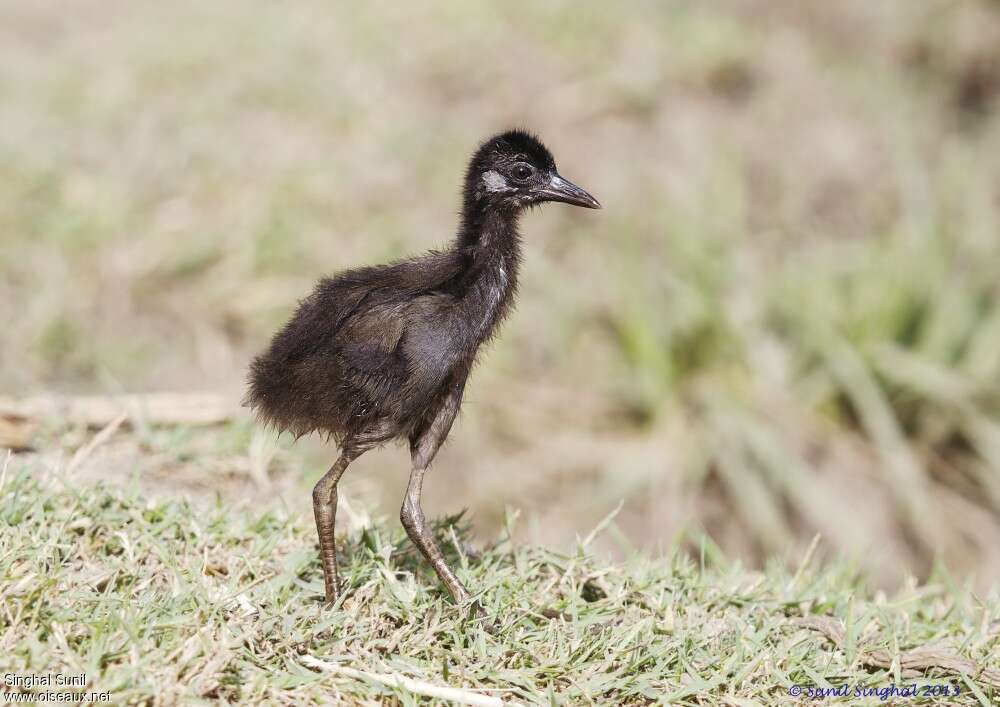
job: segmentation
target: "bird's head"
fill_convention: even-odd
[[[511,130],[492,137],[482,144],[470,162],[465,185],[467,201],[479,207],[490,206],[515,210],[549,201],[556,201],[593,209],[602,207],[592,195],[558,174],[552,154],[537,138],[522,130]]]

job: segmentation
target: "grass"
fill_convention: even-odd
[[[395,523],[352,524],[343,546],[346,597],[331,609],[321,605],[322,581],[311,524],[296,514],[251,511],[218,501],[197,507],[183,500],[149,501],[128,485],[78,487],[71,478],[41,464],[7,463],[0,489],[0,673],[87,673],[88,689],[111,692],[114,704],[319,704],[331,701],[415,704],[449,687],[470,704],[485,696],[526,704],[648,703],[754,705],[787,703],[791,686],[883,690],[892,685],[947,685],[952,696],[925,700],[927,704],[990,705],[999,697],[1000,624],[1000,596],[977,596],[942,571],[922,586],[911,582],[892,595],[870,591],[851,565],[818,563],[811,550],[790,573],[775,561],[764,571],[750,571],[728,560],[707,539],[698,558],[677,554],[657,560],[638,553],[615,565],[595,558],[588,547],[613,521],[609,518],[567,554],[512,541],[512,516],[497,541],[473,550],[461,518],[441,519],[434,528],[459,576],[477,591],[497,626],[491,634],[448,600]],[[884,704],[875,693],[850,704]]]

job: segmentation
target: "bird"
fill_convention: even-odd
[[[476,149],[465,170],[460,219],[451,245],[407,260],[347,270],[320,280],[264,351],[250,363],[245,404],[253,410],[259,422],[298,437],[315,432],[337,442],[339,457],[313,488],[312,499],[327,603],[336,603],[341,591],[334,533],[340,479],[350,464],[365,452],[395,440],[409,445],[412,469],[399,515],[404,529],[459,606],[471,605],[480,618],[486,615],[447,563],[427,524],[420,502],[425,473],[450,431],[462,403],[466,383],[482,345],[492,339],[514,304],[522,255],[519,217],[525,209],[551,201],[592,209],[602,208],[592,195],[559,174],[552,154],[537,137],[519,128],[491,136]]]

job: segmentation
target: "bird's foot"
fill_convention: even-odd
[[[341,588],[339,578],[334,578],[333,583],[327,582],[325,585],[325,603],[327,606],[331,606],[336,603],[340,596],[341,592]]]
[[[498,626],[477,600],[473,600],[469,607],[474,624],[482,628],[488,633],[495,635],[498,631]]]

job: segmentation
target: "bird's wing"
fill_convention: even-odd
[[[426,305],[432,301],[436,307],[447,309],[456,296],[450,291],[456,288],[456,280],[461,274],[464,255],[449,251],[441,253],[432,252],[420,258],[388,265],[369,267],[348,271],[322,282],[317,293],[319,308],[327,318],[328,350],[335,350],[343,368],[361,379],[377,378],[384,383],[391,381],[398,383],[409,379],[412,363],[404,350],[403,342],[416,319],[427,318]]]
[[[384,303],[354,311],[343,323],[338,332],[336,341],[338,352],[346,364],[355,371],[385,371],[395,354],[405,330],[405,303]]]
[[[393,310],[425,295],[449,290],[460,277],[467,254],[450,251],[440,252],[433,251],[420,258],[386,265],[367,267],[346,271],[334,277],[321,280],[316,295],[321,303],[321,308],[334,318],[330,332],[338,332],[356,318],[369,320],[369,312],[383,311],[390,315],[394,314]],[[360,330],[365,330],[366,324],[359,323]]]

